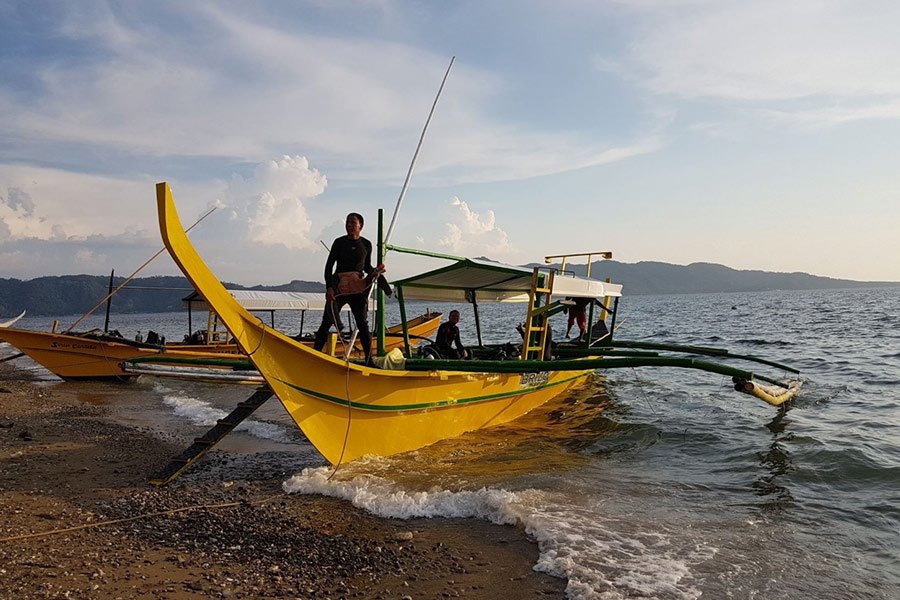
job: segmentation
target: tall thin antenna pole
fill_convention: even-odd
[[[411,162],[391,219],[387,233],[384,239],[384,244],[387,245],[390,239],[395,226],[396,220],[404,198],[422,145],[437,104],[455,59],[453,55],[446,71],[420,136],[414,155]]]
[[[383,256],[387,251],[387,245],[392,233],[416,163],[424,138],[447,79],[451,69],[455,60],[455,56],[453,56],[444,75],[440,86],[427,118],[421,134],[392,216],[389,228],[383,240],[379,240],[380,245],[384,248]],[[345,360],[348,360],[356,341],[358,333],[358,327],[351,337],[350,342],[345,351]],[[367,308],[370,301],[373,291],[377,286],[377,279],[370,286],[367,296]]]
[[[79,324],[110,298],[119,291],[156,258],[166,250],[164,246],[139,267],[117,287],[113,290],[105,297],[70,326],[66,329],[64,333],[70,332]],[[217,207],[212,207],[188,228],[184,231],[187,233],[207,217],[215,211]]]

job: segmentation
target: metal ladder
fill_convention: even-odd
[[[528,311],[524,327],[521,360],[544,360],[548,331],[548,311],[551,307],[550,300],[552,291],[555,272],[541,273],[537,266],[533,270],[532,282],[529,294],[529,302]],[[545,283],[541,285],[542,274]]]
[[[220,319],[217,313],[210,311],[208,315],[207,340],[207,344],[215,345],[216,344],[227,344],[231,335]]]

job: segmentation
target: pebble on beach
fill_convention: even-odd
[[[538,551],[521,530],[476,520],[442,519],[393,520],[377,518],[342,501],[319,496],[285,495],[281,489],[284,469],[264,465],[264,457],[253,455],[264,467],[225,477],[203,477],[204,468],[215,475],[234,462],[223,452],[214,451],[189,473],[165,488],[149,487],[147,478],[183,448],[150,431],[115,422],[106,407],[80,402],[65,384],[35,385],[10,365],[0,364],[4,412],[0,423],[0,569],[0,598],[298,598],[509,598],[509,580],[516,580],[516,598],[564,598],[565,581],[532,570]],[[42,537],[16,539],[24,535],[62,530]]]

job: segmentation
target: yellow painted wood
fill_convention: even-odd
[[[546,275],[546,287],[539,286],[540,276],[539,268],[534,267],[531,288],[529,292],[529,304],[524,329],[523,343],[521,355],[521,360],[544,360],[548,330],[546,324],[546,312],[549,307],[555,272],[551,271]],[[531,336],[536,333],[538,334],[538,345],[532,345]]]
[[[166,247],[187,278],[219,315],[305,435],[324,457],[332,463],[349,461],[367,454],[388,455],[413,450],[468,431],[508,422],[583,381],[592,371],[545,372],[534,374],[469,373],[449,371],[416,372],[372,369],[343,361],[313,350],[274,330],[239,305],[227,292],[193,247],[184,232],[168,184],[160,183],[156,187],[161,234]]]
[[[125,343],[57,333],[6,328],[0,331],[0,339],[9,343],[58,376],[65,379],[92,378],[128,378],[132,375],[122,370],[119,364],[124,360],[161,354],[158,349],[136,347]],[[170,344],[166,348],[165,356],[195,358],[221,358],[237,351],[236,345],[219,344],[214,346],[200,345]]]
[[[172,358],[227,358],[242,359],[246,356],[239,351],[235,344],[220,343],[200,345],[173,343],[166,344],[165,354],[154,348],[143,348],[112,340],[102,340],[76,335],[9,328],[2,328],[0,332],[0,341],[6,341],[45,368],[64,379],[130,378],[134,375],[121,370],[121,361],[142,357],[160,355]],[[427,338],[433,336],[440,323],[441,313],[427,313],[410,320],[410,331],[415,335]],[[388,337],[387,350],[402,346],[402,337]],[[390,327],[388,332],[397,332],[402,329],[400,324]]]

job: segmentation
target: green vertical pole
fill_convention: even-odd
[[[483,347],[482,335],[480,323],[480,318],[477,301],[476,293],[475,289],[470,291],[474,314],[477,338],[479,348]]]
[[[408,327],[406,315],[405,303],[403,297],[402,286],[398,286],[395,288],[399,305],[404,344],[404,353],[407,358],[411,358],[411,352]]]
[[[385,301],[385,295],[378,286],[374,281],[377,297],[376,308],[377,356],[385,356],[385,319],[384,315]],[[378,224],[377,265],[383,264],[384,258],[383,215],[383,209],[378,209]],[[405,324],[405,318],[403,320]]]
[[[607,344],[612,344],[614,335],[616,322],[616,318],[618,313],[618,306],[620,297],[615,297],[614,302],[612,315],[611,322],[609,328],[609,336],[607,339]]]

